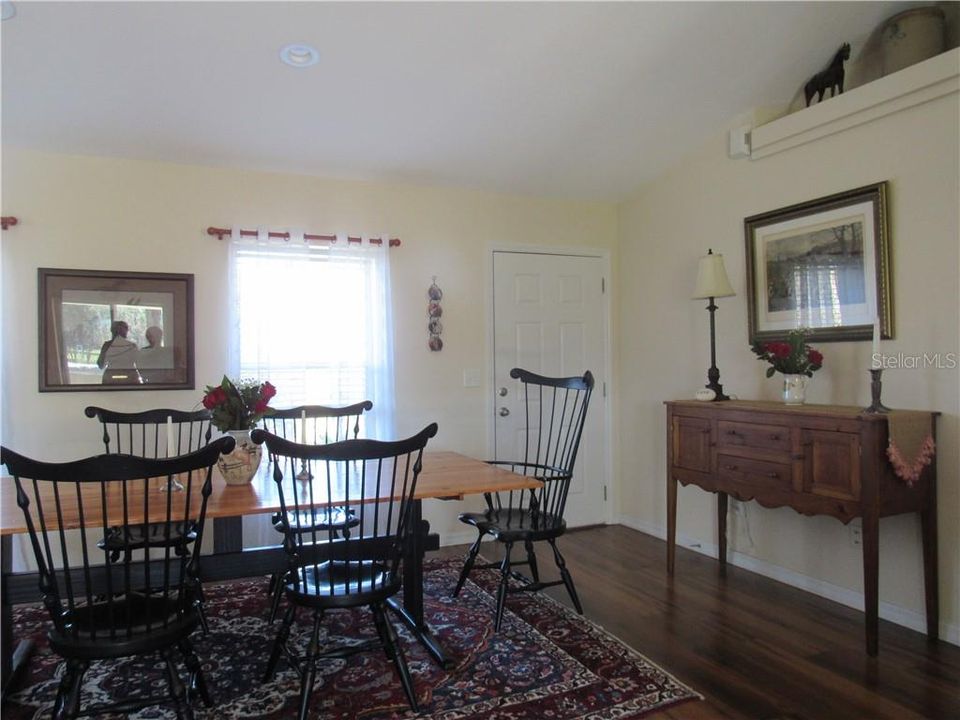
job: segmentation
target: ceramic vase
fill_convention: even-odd
[[[252,442],[249,430],[229,430],[224,433],[234,438],[236,442],[235,450],[228,454],[221,454],[217,462],[218,470],[228,485],[241,485],[249,483],[256,473],[260,463],[262,454],[262,447]]]
[[[808,376],[801,374],[783,374],[783,400],[785,404],[792,405],[800,405],[805,403],[805,394]]]

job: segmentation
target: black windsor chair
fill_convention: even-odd
[[[302,445],[256,429],[251,436],[254,442],[266,444],[273,463],[273,478],[278,486],[282,523],[322,505],[348,508],[357,518],[356,532],[343,537],[331,525],[324,531],[285,525],[284,547],[289,564],[283,577],[283,588],[289,603],[266,668],[264,682],[272,680],[282,654],[301,677],[299,719],[306,719],[318,660],[329,657],[341,658],[381,646],[395,666],[412,709],[419,711],[412,679],[396,634],[385,612],[386,600],[400,591],[402,583],[398,568],[407,543],[416,528],[411,527],[413,499],[425,445],[438,432],[435,422],[410,439],[389,442],[357,439],[324,445]],[[371,610],[378,638],[323,650],[319,643],[320,627],[325,611],[366,606]],[[303,657],[296,656],[287,643],[298,606],[313,609],[313,629]],[[297,479],[305,464],[311,476],[308,480]]]
[[[209,706],[213,705],[199,661],[189,637],[200,621],[198,608],[200,548],[208,498],[212,490],[211,469],[221,452],[231,451],[235,441],[225,437],[198,451],[171,459],[148,459],[125,455],[100,455],[62,464],[32,460],[4,447],[0,451],[0,460],[12,475],[38,569],[41,593],[52,622],[48,635],[51,649],[67,661],[58,687],[53,713],[55,720],[79,716],[82,679],[91,661],[159,652],[163,658],[168,682],[168,696],[129,698],[113,704],[86,707],[84,715],[113,711],[125,713],[171,701],[179,718],[191,719],[194,692]],[[87,541],[91,534],[100,535],[102,527],[139,528],[138,540],[123,547],[123,563],[109,562],[110,548],[101,547],[102,559]],[[184,525],[196,529],[196,540],[190,554],[177,554],[170,539]],[[181,651],[190,676],[186,688],[175,664],[175,647]],[[185,485],[182,492],[160,492],[178,479]],[[117,542],[126,542],[129,533],[118,533]],[[147,524],[161,529],[145,533]]]
[[[485,494],[487,509],[481,513],[461,513],[459,520],[478,529],[478,538],[470,548],[452,596],[458,596],[472,568],[500,568],[501,576],[496,602],[495,631],[500,629],[507,593],[534,591],[560,584],[565,586],[578,613],[582,614],[582,608],[571,575],[555,542],[565,531],[564,511],[594,381],[592,373],[588,371],[581,377],[549,378],[515,367],[509,376],[521,382],[526,424],[522,460],[496,460],[490,463],[544,481],[539,489]],[[534,549],[534,542],[546,541],[551,547],[562,580],[541,582]],[[504,544],[504,557],[500,563],[475,564],[482,539],[487,535]],[[526,561],[511,561],[513,544],[523,542],[527,557]],[[527,577],[512,570],[514,565],[528,565],[532,577]],[[521,585],[509,586],[510,577],[521,581]]]
[[[307,405],[275,410],[260,420],[264,430],[276,436],[302,444],[327,444],[357,438],[360,433],[363,413],[371,410],[373,406],[372,400],[365,401],[346,406],[334,407],[315,405]],[[304,532],[315,530],[323,532],[332,529],[346,535],[359,523],[354,514],[342,507],[316,508],[310,513],[288,519],[287,525],[282,524],[279,512],[271,517],[274,528],[281,533],[286,532],[285,528],[299,527]],[[276,619],[283,594],[281,579],[282,572],[276,572],[270,577],[269,590],[272,595],[269,618],[271,623]]]
[[[154,409],[138,412],[120,412],[94,406],[89,406],[83,411],[88,418],[95,418],[101,423],[102,439],[107,454],[127,454],[154,459],[168,457],[167,430],[167,420],[171,419],[174,432],[175,455],[191,453],[209,443],[212,436],[212,415],[209,410],[185,411],[170,409]]]
[[[89,405],[84,411],[87,417],[97,419],[101,425],[103,442],[106,454],[122,454],[154,459],[191,453],[210,443],[212,435],[212,415],[209,410],[185,411],[170,409],[154,409],[131,413],[115,411]],[[162,525],[147,524],[133,527],[108,527],[98,547],[110,551],[110,562],[118,562],[121,555],[143,547],[148,542],[155,547],[169,541],[177,554],[186,554],[188,545],[196,539],[196,529],[190,525],[168,528]],[[204,635],[209,630],[203,606],[201,589],[200,617]],[[173,432],[173,446],[168,441],[168,418]]]

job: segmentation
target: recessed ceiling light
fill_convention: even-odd
[[[319,60],[319,54],[317,50],[310,46],[302,44],[291,44],[282,48],[280,52],[280,59],[285,63],[294,67],[307,67],[316,64]]]
[[[9,0],[3,0],[0,4],[0,19],[7,20],[13,17],[16,13],[16,9],[13,2]]]

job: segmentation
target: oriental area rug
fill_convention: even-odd
[[[461,565],[458,560],[429,560],[424,570],[426,619],[453,661],[451,669],[440,668],[398,622],[394,623],[404,647],[421,708],[419,716],[410,711],[392,663],[379,651],[320,661],[309,716],[335,720],[406,720],[416,717],[446,720],[553,720],[634,718],[702,697],[608,633],[540,592],[510,595],[500,633],[492,632],[497,571],[475,570],[458,598],[449,598]],[[193,638],[216,706],[206,709],[198,699],[194,705],[197,718],[265,718],[276,720],[296,717],[300,678],[282,660],[274,682],[260,682],[279,621],[268,625],[267,579],[262,579],[206,586],[206,609],[211,631],[205,639],[198,631]],[[5,703],[3,720],[49,717],[63,663],[47,647],[44,635],[49,620],[42,606],[20,606],[15,613],[15,637],[33,637],[38,644],[19,689]],[[125,697],[166,692],[162,661],[159,656],[92,663],[84,678],[81,706]],[[321,641],[334,643],[376,636],[369,610],[330,611],[325,618]],[[143,719],[175,718],[172,706],[146,708],[128,717]],[[306,639],[312,622],[309,612],[301,610],[290,637]]]

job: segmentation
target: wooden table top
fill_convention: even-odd
[[[442,451],[425,451],[415,494],[416,499],[461,499],[468,495],[539,487],[541,482],[454,452]],[[257,473],[249,485],[228,486],[214,468],[213,486],[207,507],[207,519],[278,512],[280,508],[277,486],[271,478],[271,467],[264,455]],[[23,514],[16,502],[16,490],[12,478],[4,477],[0,479],[0,536],[27,532]],[[122,524],[121,511],[116,509],[108,496],[107,523],[103,523],[99,484],[91,483],[83,488],[81,496],[87,527],[99,527],[105,524]],[[166,494],[159,490],[162,481],[158,479],[149,491],[158,501],[148,502],[148,520],[155,522],[166,519]],[[64,529],[80,527],[77,509],[76,491],[61,493],[66,519]],[[142,522],[143,482],[139,480],[129,492],[136,500],[129,505],[141,511],[139,516],[129,515],[129,522]],[[189,515],[183,501],[177,507],[177,499],[185,497],[186,493],[174,493],[171,501],[174,505],[173,518]],[[325,504],[318,490],[315,505]],[[198,493],[193,493],[193,502],[199,503]]]

